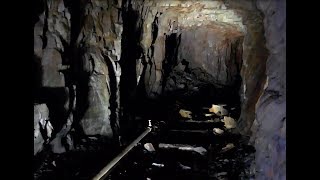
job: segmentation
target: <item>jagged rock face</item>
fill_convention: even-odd
[[[55,138],[57,142],[61,142],[61,136],[56,136],[63,127],[71,128],[71,124],[67,123],[71,114],[73,103],[72,104],[73,99],[72,94],[75,92],[70,83],[70,75],[69,70],[71,58],[70,54],[71,30],[71,14],[64,0],[59,0],[57,1],[42,1],[42,6],[39,11],[40,13],[34,27],[34,60],[36,65],[36,74],[37,78],[36,87],[37,96],[35,101],[48,108],[50,123],[43,124],[45,129],[49,130],[47,126],[52,126],[50,136],[45,137],[46,143]],[[57,148],[56,143],[50,143],[53,149]],[[35,106],[35,112],[38,107],[39,106]],[[37,126],[38,123],[34,124]]]
[[[85,80],[86,81],[81,81],[83,87],[87,87],[87,89],[81,89],[86,96],[84,101],[87,102],[87,108],[84,108],[84,113],[83,117],[80,117],[80,124],[83,130],[86,135],[102,135],[112,137],[113,135],[113,130],[111,126],[111,113],[116,113],[119,102],[117,102],[117,96],[112,97],[112,94],[119,94],[119,84],[121,72],[120,66],[117,62],[120,60],[121,46],[122,20],[118,9],[122,5],[112,1],[92,1],[85,4],[83,22],[83,26],[80,32],[77,42],[77,47],[80,53],[80,59],[82,66],[80,69],[80,73]],[[111,112],[111,106],[115,106],[114,112]],[[112,120],[117,122],[117,117]]]
[[[256,117],[252,127],[253,135],[252,139],[254,142],[256,150],[256,167],[253,168],[257,171],[257,179],[286,179],[286,1],[261,0],[257,0],[257,7],[264,13],[265,19],[264,17],[265,36],[267,41],[266,44],[270,54],[267,61],[266,71],[267,79],[264,85],[264,90],[256,106]]]
[[[201,68],[209,74],[213,76],[213,80],[212,83],[224,86],[233,85],[236,77],[240,72],[242,60],[242,45],[241,47],[242,41],[241,33],[234,30],[225,30],[226,32],[220,31],[222,30],[203,26],[205,27],[198,27],[186,31],[182,31],[180,44],[178,52],[178,64],[184,59],[189,62],[188,67],[192,69]]]
[[[48,139],[51,135],[52,131],[52,127],[50,122],[49,119],[49,112],[48,107],[44,104],[38,104],[34,106],[34,155],[42,150],[44,145]]]
[[[53,152],[58,153],[64,152],[68,149],[72,149],[72,144],[70,135],[71,125],[75,128],[79,136],[86,135],[102,135],[111,138],[118,127],[119,95],[119,84],[121,72],[119,63],[121,51],[121,43],[122,23],[121,14],[119,10],[121,6],[121,1],[95,1],[91,3],[86,1],[72,2],[65,0],[53,1],[49,0],[43,2],[38,19],[36,20],[34,30],[34,59],[39,77],[35,84],[37,87],[37,102],[47,104],[50,111],[51,120],[54,127],[54,136],[50,139]]]
[[[229,30],[225,29],[225,32],[213,27],[195,27],[190,29],[182,30],[180,35],[178,47],[175,52],[177,57],[167,57],[163,64],[165,71],[169,71],[169,77],[165,81],[165,89],[166,93],[177,90],[185,90],[190,95],[193,91],[197,92],[205,86],[213,84],[218,88],[223,89],[226,87],[237,87],[241,84],[238,83],[240,76],[239,76],[242,63],[242,34],[233,29]],[[237,92],[240,90],[236,88],[233,90]],[[224,92],[229,96],[231,94]]]
[[[63,0],[57,1],[48,1],[45,5],[45,11],[40,15],[39,20],[35,25],[34,30],[34,55],[36,60],[40,61],[42,72],[42,79],[41,83],[42,87],[65,87],[65,78],[62,72],[65,68],[65,63],[67,63],[68,59],[64,58],[66,52],[68,47],[67,47],[70,42],[70,29],[71,24],[70,20],[71,16],[68,10],[65,6]]]
[[[243,65],[240,73],[242,80],[240,91],[241,99],[241,116],[239,119],[239,126],[241,131],[245,134],[250,133],[250,127],[251,127],[255,117],[255,106],[263,90],[263,86],[266,78],[265,74],[266,62],[268,54],[265,44],[264,30],[263,23],[263,17],[255,7],[253,12],[252,10],[248,13],[243,15],[245,20],[244,25],[245,23],[247,28],[247,32],[244,37],[243,48]],[[236,2],[234,6],[238,5]]]
[[[77,47],[80,53],[79,64],[83,64],[80,68],[80,73],[82,77],[81,82],[82,89],[79,90],[86,96],[82,97],[86,103],[87,108],[84,108],[84,113],[83,117],[80,117],[80,124],[83,130],[86,135],[102,135],[112,137],[113,135],[113,131],[117,131],[117,113],[119,104],[118,100],[119,86],[121,71],[119,63],[121,51],[121,44],[122,22],[119,9],[121,6],[121,2],[107,1],[92,1],[84,5],[83,26],[77,40]],[[111,116],[112,113],[116,113],[116,114],[111,121]],[[111,106],[115,107],[113,112]],[[116,122],[111,123],[112,120]],[[111,124],[115,126],[113,128]]]

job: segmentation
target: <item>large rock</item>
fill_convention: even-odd
[[[42,70],[41,79],[41,87],[64,87],[66,82],[65,81],[65,77],[63,72],[66,68],[65,63],[68,62],[66,52],[69,47],[71,31],[70,32],[71,27],[70,14],[68,8],[65,7],[65,2],[62,0],[56,1],[48,1],[45,4],[46,7],[44,11],[39,17],[39,21],[35,24],[34,33],[34,53],[35,57],[41,59],[41,66]]]
[[[121,71],[119,63],[121,52],[122,22],[121,14],[118,8],[119,2],[109,0],[107,1],[94,1],[83,5],[85,10],[84,12],[83,26],[79,34],[77,41],[77,48],[79,49],[81,66],[79,70],[82,78],[80,80],[82,84],[79,90],[83,92],[84,98],[83,104],[78,105],[83,107],[84,114],[79,121],[81,127],[85,135],[101,135],[109,137],[113,137],[114,133],[117,133],[119,127],[118,116],[120,104],[119,99],[119,87]]]
[[[55,1],[43,1],[43,5],[38,12],[40,12],[38,20],[35,24],[34,33],[34,60],[37,65],[37,76],[39,76],[36,81],[36,102],[45,103],[50,110],[50,121],[42,123],[47,132],[46,133],[46,137],[43,137],[47,144],[48,142],[55,138],[54,136],[58,133],[67,121],[68,114],[70,113],[69,105],[70,95],[75,92],[69,92],[70,80],[71,79],[69,71],[70,63],[72,56],[70,51],[71,33],[71,20],[70,7],[67,1],[61,0]]]
[[[259,179],[286,179],[286,20],[286,1],[264,0],[257,0],[257,6],[263,13],[265,17],[264,21],[265,35],[267,42],[267,47],[270,53],[267,62],[266,71],[267,79],[264,86],[264,90],[256,106],[256,118],[252,127],[253,135],[252,140],[254,143],[256,150],[256,166],[252,168],[257,171],[256,178]]]
[[[49,110],[46,104],[37,104],[35,105],[34,106],[34,155],[35,155],[43,149],[44,144],[48,138],[51,135],[52,130],[49,124],[46,122],[49,121]]]

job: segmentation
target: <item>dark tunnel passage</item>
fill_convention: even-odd
[[[54,1],[44,0],[38,1],[33,13],[34,35],[33,80],[34,98],[34,148],[33,171],[34,179],[40,180],[53,179],[92,179],[98,176],[113,159],[125,154],[101,179],[119,180],[132,179],[198,179],[283,179],[285,146],[285,92],[283,88],[285,70],[282,49],[285,45],[280,32],[284,31],[282,26],[276,28],[275,24],[285,22],[280,17],[284,5],[273,0],[267,0],[276,15],[271,16],[262,0],[246,0],[244,4],[236,0],[220,1],[163,1],[147,0],[143,1],[125,0],[85,1],[64,0]],[[273,157],[274,165],[263,163],[269,155]],[[269,91],[278,93],[277,99],[270,99]],[[279,109],[279,113],[274,113],[273,109]],[[263,151],[267,147],[278,147]]]

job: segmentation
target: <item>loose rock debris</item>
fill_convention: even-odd
[[[224,132],[222,129],[218,128],[213,128],[213,130],[214,134],[219,135],[223,134]]]
[[[164,164],[152,163],[152,166],[160,167],[160,168],[164,167]]]
[[[220,150],[222,151],[220,152],[225,152],[229,150],[234,148],[235,147],[233,143],[230,143],[228,144]]]
[[[191,170],[191,167],[187,166],[184,165],[179,162],[178,161],[178,165],[181,169],[186,170]]]
[[[155,148],[153,147],[152,143],[145,143],[144,146],[144,148],[150,152],[154,152],[155,150]]]
[[[191,117],[192,112],[191,111],[183,110],[185,109],[180,109],[179,114],[182,116],[180,117],[186,118],[190,118],[191,120],[192,116]]]
[[[223,117],[225,118],[221,121],[225,123],[225,125],[224,125],[227,129],[231,129],[236,127],[236,123],[234,119],[230,117],[226,116]]]
[[[223,106],[212,104],[212,106],[209,110],[209,112],[211,112],[219,116],[223,116],[228,115],[228,112]]]
[[[214,116],[214,114],[205,114],[206,117],[210,117]]]

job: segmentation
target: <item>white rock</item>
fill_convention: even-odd
[[[153,147],[152,143],[145,143],[144,146],[144,148],[150,152],[154,152],[155,150],[155,148]]]
[[[192,118],[191,114],[193,113],[191,111],[183,110],[185,109],[180,109],[179,113],[182,117],[187,118]]]
[[[164,167],[164,164],[152,163],[153,166],[160,167]]]
[[[49,120],[46,124],[46,129],[47,137],[50,138],[51,138],[52,133],[54,128],[53,127],[51,123],[50,122]]]
[[[234,119],[230,117],[226,116],[223,117],[225,118],[221,121],[225,123],[225,125],[224,125],[227,129],[231,129],[236,127],[236,123]]]
[[[194,151],[202,155],[204,155],[208,152],[207,151],[205,148],[201,147],[197,147],[193,149],[195,150]]]
[[[184,164],[178,163],[178,165],[181,169],[186,170],[190,170],[191,168],[191,167],[183,165]]]
[[[220,135],[224,133],[224,131],[218,128],[213,128],[214,135],[215,134],[219,134]]]
[[[228,114],[228,111],[224,108],[223,107],[223,106],[212,104],[212,106],[209,110],[209,112],[211,112],[219,116],[224,116]]]
[[[222,148],[222,152],[225,152],[235,147],[233,143],[230,143],[228,144],[224,147]]]

